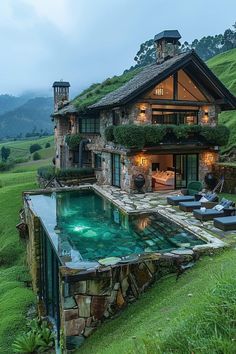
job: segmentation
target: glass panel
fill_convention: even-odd
[[[80,131],[83,133],[99,133],[100,131],[100,119],[98,118],[84,118],[82,119],[81,120],[81,124]]]
[[[176,181],[176,188],[186,188],[187,186],[186,160],[186,155],[175,155],[175,163]]]
[[[153,111],[152,123],[155,124],[197,124],[198,120],[197,118],[198,116],[198,111],[181,111],[177,112],[165,111]]]
[[[116,154],[113,154],[112,157],[112,183],[115,187],[116,186],[120,187],[120,155]]]
[[[173,99],[174,96],[173,91],[173,76],[171,76],[156,86],[155,87],[153,90],[146,95],[147,98],[158,99]]]
[[[187,160],[188,158],[187,165],[187,178],[188,182],[193,181],[199,180],[198,179],[198,170],[197,166],[198,160],[198,156],[195,154],[191,154],[193,155],[187,155]]]
[[[180,100],[199,101],[207,101],[207,99],[192,81],[186,73],[182,70],[181,69],[178,73],[178,99]]]

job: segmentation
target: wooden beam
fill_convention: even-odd
[[[139,103],[147,103],[151,104],[164,105],[189,106],[201,106],[205,105],[214,104],[214,102],[200,101],[191,101],[173,100],[168,100],[148,99],[140,99],[136,101]]]

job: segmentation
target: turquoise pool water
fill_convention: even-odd
[[[113,204],[96,193],[92,190],[82,190],[80,191],[69,191],[58,193],[39,195],[31,195],[29,202],[31,207],[41,219],[42,223],[47,231],[53,245],[62,261],[90,261],[99,260],[108,257],[122,257],[130,255],[151,252],[164,252],[179,248],[190,248],[196,245],[205,243],[193,235],[176,224],[174,224],[162,216],[155,214],[128,215],[122,212]]]

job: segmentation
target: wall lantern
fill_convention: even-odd
[[[209,114],[207,110],[204,111],[204,116],[202,120],[204,123],[208,123],[209,121]]]

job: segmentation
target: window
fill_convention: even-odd
[[[179,112],[173,111],[158,111],[153,110],[152,123],[155,124],[172,124],[176,125],[183,124],[198,124],[198,111],[177,111]]]
[[[98,118],[82,118],[80,121],[80,132],[83,133],[100,133],[100,119]]]
[[[101,154],[94,154],[94,168],[97,169],[101,169],[102,167],[102,161]]]
[[[174,95],[174,83],[173,76],[171,76],[156,86],[155,87],[147,96],[148,98],[157,99],[173,99]]]
[[[182,70],[181,69],[178,73],[178,100],[200,101],[207,101],[206,97],[203,94],[199,89],[192,81],[188,75]]]
[[[112,124],[116,126],[120,124],[120,118],[119,113],[120,112],[112,111]]]

